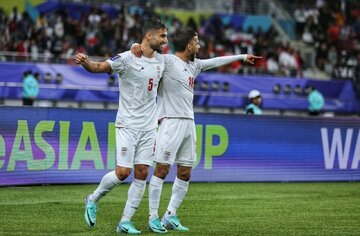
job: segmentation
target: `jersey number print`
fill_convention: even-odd
[[[194,88],[194,78],[192,77],[187,78],[189,79],[189,86],[192,88]]]
[[[153,87],[153,79],[151,78],[149,78],[148,91],[152,91]]]

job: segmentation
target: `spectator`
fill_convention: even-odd
[[[257,90],[251,90],[248,95],[248,98],[250,102],[244,109],[244,113],[246,114],[261,115],[262,113],[261,109],[260,108],[261,100],[262,102],[261,93]]]
[[[37,79],[33,76],[31,71],[28,71],[24,73],[23,84],[23,105],[26,106],[33,106],[33,104],[35,100],[38,95],[39,91],[39,85]]]
[[[281,50],[279,56],[279,63],[281,71],[287,76],[292,76],[296,75],[296,72],[298,68],[297,61],[294,54],[294,50],[289,46],[279,49]]]
[[[308,44],[313,44],[315,39],[314,38],[313,32],[315,32],[316,28],[315,23],[314,25],[314,20],[313,16],[309,16],[307,19],[306,24],[305,24],[302,36],[303,43],[304,42]]]
[[[319,9],[319,25],[321,28],[328,29],[330,21],[331,23],[333,18],[332,15],[331,11],[328,7],[326,3],[324,4]]]
[[[56,18],[56,22],[54,26],[54,31],[55,37],[60,38],[62,38],[63,37],[65,32],[64,29],[64,25],[61,17],[59,16]]]
[[[44,29],[47,25],[47,20],[44,14],[45,13],[40,13],[39,17],[37,18],[35,28],[38,29]]]
[[[98,10],[95,6],[92,10],[92,11],[88,17],[88,21],[90,24],[91,25],[95,25],[95,26],[99,24],[101,20],[101,18],[98,12]]]
[[[19,13],[18,14],[18,10],[16,6],[15,7],[14,6],[10,15],[10,19],[16,21],[14,22],[19,22],[21,19],[21,17]]]
[[[279,70],[279,66],[277,61],[275,57],[271,52],[268,56],[266,63],[266,68],[268,72],[269,73],[273,75],[277,74]]]
[[[332,66],[335,66],[337,62],[338,58],[338,53],[336,48],[333,44],[330,48],[330,49],[327,53],[327,58],[329,62],[330,62]]]
[[[355,68],[355,76],[354,85],[356,94],[359,100],[360,98],[360,53],[358,53],[357,58],[357,64]]]
[[[324,106],[324,98],[323,96],[316,88],[310,87],[310,91],[308,95],[309,108],[308,109],[309,115],[316,116],[320,114]]]
[[[194,30],[195,31],[197,31],[197,27],[198,28],[196,23],[193,17],[190,17],[187,22],[187,27],[188,27]]]
[[[331,25],[329,26],[327,31],[328,37],[329,38],[331,43],[333,43],[337,42],[340,38],[340,34],[341,28],[339,24],[334,20],[333,20]]]
[[[36,62],[38,61],[39,57],[39,49],[37,45],[36,46],[36,42],[35,40],[31,40],[30,48],[31,60],[31,61]]]
[[[51,43],[51,51],[54,56],[56,64],[60,62],[60,58],[63,50],[63,39],[58,37],[55,37],[53,41]]]
[[[346,79],[350,80],[354,80],[355,78],[355,68],[357,63],[356,62],[352,62],[353,60],[354,59],[348,60],[347,57],[348,57],[346,52],[344,49],[341,53],[342,55],[338,63],[333,72],[333,77],[336,79],[346,80]]]
[[[296,29],[297,37],[300,38],[301,38],[302,34],[303,34],[304,28],[306,22],[307,16],[306,11],[303,4],[301,4],[300,7],[295,10],[294,15],[296,23]]]

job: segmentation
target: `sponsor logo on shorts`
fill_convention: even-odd
[[[164,154],[163,158],[164,160],[168,160],[170,158],[171,154],[169,151],[165,151]]]
[[[126,155],[127,157],[127,151],[128,151],[127,147],[122,147],[121,150],[121,156],[125,157]]]

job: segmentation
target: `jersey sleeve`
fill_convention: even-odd
[[[107,60],[111,67],[111,73],[114,74],[120,74],[124,72],[129,66],[131,63],[132,59],[132,55],[130,51],[129,51],[122,53],[115,56]]]
[[[200,70],[203,71],[219,67],[224,65],[229,64],[235,61],[240,60],[245,60],[247,56],[247,54],[239,54],[241,55],[226,56],[218,57],[210,59],[203,60],[197,59],[197,62]]]

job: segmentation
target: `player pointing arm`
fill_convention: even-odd
[[[251,54],[238,54],[240,55],[227,56],[217,57],[209,59],[200,60],[202,63],[202,71],[207,70],[229,64],[235,61],[241,60],[253,65],[255,60],[257,59],[261,59],[263,57],[259,56],[255,56]]]
[[[163,225],[168,229],[172,229],[178,231],[188,231],[189,229],[181,224],[178,216],[177,211],[187,192],[191,173],[192,167],[196,161],[196,133],[194,120],[193,101],[194,92],[193,90],[194,80],[202,71],[221,66],[237,60],[244,60],[251,64],[257,59],[262,58],[250,54],[220,57],[204,60],[200,60],[195,58],[200,47],[197,33],[190,29],[181,29],[174,34],[173,41],[176,53],[172,55],[167,54],[163,55],[165,62],[165,68],[162,81],[159,87],[157,106],[158,119],[161,120],[158,131],[155,154],[155,159],[156,165],[154,173],[149,182],[149,227],[153,232],[160,233],[164,232],[161,226],[160,219],[158,212],[162,187],[165,179],[169,172],[171,166],[175,163],[177,164],[177,175],[173,184],[172,191],[172,195],[166,211],[161,220]],[[135,54],[141,52],[141,47],[133,45],[131,50]]]

